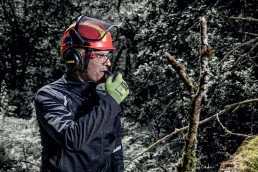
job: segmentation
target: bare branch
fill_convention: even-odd
[[[213,52],[212,48],[208,45],[207,26],[207,22],[205,18],[204,17],[200,17],[200,32],[201,36],[200,45],[200,67],[199,86],[199,90],[202,89],[203,89],[203,96],[205,100],[203,102],[208,102],[206,99],[206,94],[208,90],[208,86],[210,86],[208,83],[209,78],[214,76],[213,75],[210,71],[209,72],[207,60],[213,57]],[[206,77],[206,76],[210,76],[211,77]],[[205,86],[205,90],[204,88]]]
[[[200,46],[200,72],[201,74],[204,68],[205,70],[204,61],[205,56],[206,58],[206,53],[208,49],[208,44],[207,29],[207,22],[205,18],[204,17],[200,17],[200,26],[201,24],[200,31],[201,35]]]
[[[160,167],[164,172],[168,172],[168,171],[164,166],[160,165]]]
[[[239,107],[243,105],[243,104],[250,103],[258,101],[258,99],[253,99],[249,100],[246,100],[239,103],[237,107],[233,110],[233,114],[234,113],[239,109]]]
[[[165,58],[166,56],[169,62],[177,73],[178,73],[180,77],[181,77],[188,88],[191,94],[192,97],[194,94],[197,90],[197,89],[193,84],[189,77],[189,76],[185,70],[184,66],[175,60],[175,58],[168,53],[166,51],[165,56]]]
[[[252,59],[253,58],[249,56],[249,60],[257,67],[258,67],[258,64]]]
[[[32,165],[33,166],[40,168],[40,165],[35,164],[28,161],[23,160],[19,161],[21,162]]]
[[[216,115],[216,118],[218,122],[225,131],[226,134],[222,136],[233,135],[243,137],[249,137],[249,135],[242,134],[238,133],[234,133],[228,130],[221,122],[218,115]]]
[[[211,48],[210,49],[208,45],[207,28],[207,23],[205,18],[204,17],[200,17],[200,30],[201,34],[200,47],[200,70],[199,85],[198,90],[196,96],[194,96],[192,104],[192,114],[190,115],[189,122],[189,127],[187,133],[185,137],[185,142],[184,149],[182,157],[179,161],[179,164],[177,168],[178,171],[185,171],[196,170],[196,158],[197,136],[200,118],[200,114],[204,98],[206,95],[208,88],[211,84],[208,84],[209,77],[208,77],[210,72],[209,72],[207,60],[208,60]]]
[[[239,105],[241,105],[249,103],[258,102],[258,98],[253,99],[247,100],[240,102],[225,106],[224,109],[213,115],[199,122],[199,125],[201,125],[208,122],[213,119],[214,119],[218,116],[220,116],[224,114],[229,111],[229,110],[238,106]],[[175,131],[171,133],[160,139],[151,145],[139,154],[131,159],[129,163],[125,166],[125,169],[136,159],[141,156],[146,152],[148,151],[162,141],[166,140],[166,139],[183,131],[184,131],[190,127],[188,126],[186,126],[179,129],[175,129]]]
[[[24,144],[22,144],[23,148],[22,146],[22,150],[24,158],[25,166],[27,172],[28,170],[27,159],[25,151],[25,147]]]
[[[129,163],[125,166],[125,170],[132,162],[133,161],[144,154],[146,152],[151,149],[151,148],[155,146],[162,141],[165,140],[170,137],[178,133],[187,129],[189,127],[187,126],[184,127],[179,129],[175,129],[175,131],[168,135],[167,135],[164,137],[160,139],[151,145],[138,155],[131,159]]]
[[[250,55],[257,46],[258,48],[258,42],[256,42],[251,48],[249,51],[244,54],[240,55],[238,55],[239,57],[236,61],[236,62],[233,67],[235,67],[241,62],[243,58],[248,57],[248,58],[257,68],[258,64],[250,57]]]
[[[199,123],[199,125],[203,124],[211,120],[212,119],[216,118],[217,114],[219,116],[225,113],[230,110],[230,109],[235,108],[239,105],[241,104],[241,105],[254,102],[258,102],[258,98],[253,99],[247,100],[240,102],[225,106],[223,110],[222,110],[216,114],[210,117],[203,120]]]
[[[247,32],[243,32],[247,35],[249,35],[253,36],[258,37],[258,34],[254,33]]]
[[[252,45],[251,51],[250,49],[249,53],[253,51],[258,45],[258,42],[257,41],[253,47]]]
[[[253,18],[249,17],[245,18],[239,17],[230,17],[230,19],[240,20],[249,21],[258,22],[258,19]]]
[[[170,106],[176,99],[176,97],[170,101],[164,109],[160,115],[155,118],[157,120],[164,115],[166,111]]]
[[[258,37],[255,38],[244,43],[240,45],[233,49],[225,55],[223,59],[217,64],[217,66],[221,64],[223,61],[224,63],[224,60],[236,50],[243,46],[250,44],[258,40]]]

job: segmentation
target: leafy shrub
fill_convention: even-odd
[[[2,129],[0,137],[1,153],[2,158],[0,162],[4,165],[0,168],[10,169],[7,171],[39,171],[40,161],[40,157],[41,147],[39,134],[35,118],[29,120],[21,119],[13,117],[6,117],[3,119],[1,119],[0,124]]]

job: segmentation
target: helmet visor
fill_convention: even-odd
[[[103,39],[108,35],[106,34],[110,34],[113,41],[114,42],[118,40],[119,29],[118,27],[120,26],[105,22],[85,16],[80,16],[77,21],[75,27],[75,29],[80,35],[83,39],[93,41],[99,41]]]

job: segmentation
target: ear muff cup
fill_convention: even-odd
[[[72,47],[71,47],[66,50],[65,51],[63,55],[63,56],[67,69],[71,71],[77,71],[82,69],[83,62],[81,61],[83,61],[81,53],[76,49]]]

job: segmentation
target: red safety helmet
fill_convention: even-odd
[[[100,50],[116,50],[113,46],[113,42],[116,41],[118,37],[119,29],[118,31],[118,26],[105,22],[85,16],[80,16],[77,21],[77,22],[70,25],[70,26],[65,32],[62,39],[61,52],[62,56],[64,52],[69,46],[76,47],[83,47]],[[113,41],[111,35],[114,37]],[[112,29],[115,28],[117,29]]]

